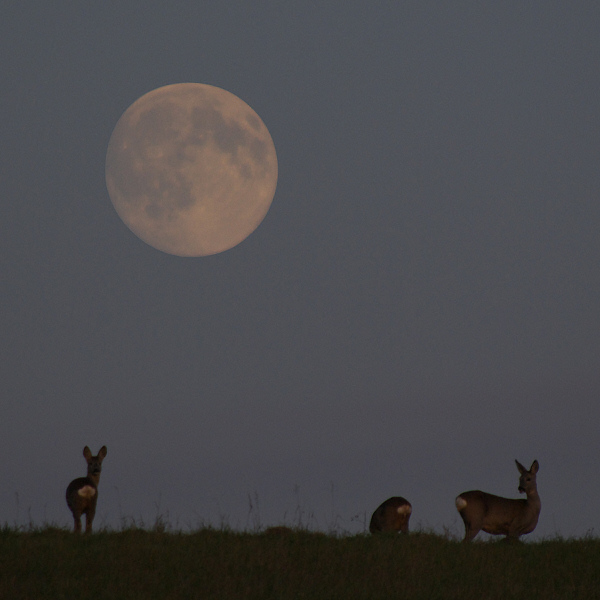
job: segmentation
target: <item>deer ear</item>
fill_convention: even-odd
[[[515,461],[516,465],[520,473],[522,474],[528,470],[516,460]]]
[[[534,460],[534,461],[531,466],[530,471],[535,474],[536,473],[538,472],[539,468],[539,464],[537,460]]]
[[[99,457],[103,459],[105,458],[107,454],[107,450],[106,446],[104,446],[99,450],[98,455]]]
[[[83,450],[83,455],[86,459],[87,460],[91,459],[92,455],[92,454],[88,446],[85,446]]]

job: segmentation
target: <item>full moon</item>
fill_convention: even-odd
[[[276,188],[278,169],[275,148],[267,128],[253,109],[236,96],[218,87],[195,83],[181,83],[158,88],[146,94],[133,103],[120,118],[110,138],[106,158],[106,184],[111,201],[121,219],[134,234],[151,246],[167,253],[180,256],[205,256],[222,252],[239,244],[257,228],[270,208]]]

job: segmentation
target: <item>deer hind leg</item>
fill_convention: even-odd
[[[469,542],[473,540],[479,532],[479,529],[474,528],[466,527],[465,534],[463,541],[464,542]]]
[[[465,527],[465,534],[463,542],[469,542],[473,540],[477,535],[481,529],[481,528],[464,519],[463,519]]]
[[[77,533],[81,532],[82,525],[81,520],[81,515],[75,512],[73,513],[74,525],[74,532]]]

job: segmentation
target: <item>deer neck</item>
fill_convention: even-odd
[[[97,487],[99,484],[100,475],[99,473],[95,474],[89,472],[87,476],[88,476],[88,478],[92,480]]]
[[[527,492],[526,496],[526,501],[528,505],[537,508],[541,507],[541,501],[536,488],[532,490]]]

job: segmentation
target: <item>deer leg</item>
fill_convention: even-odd
[[[467,525],[465,522],[465,535],[463,541],[464,542],[469,542],[473,540],[476,536],[479,533],[480,529],[472,527],[473,526]]]
[[[513,532],[509,532],[504,539],[507,543],[515,543],[520,542],[519,535]]]
[[[79,515],[74,515],[74,532],[77,533],[81,532],[81,526],[82,528],[81,520],[81,516]]]
[[[86,516],[86,527],[85,532],[87,533],[91,533],[92,529],[92,524],[95,514],[95,510],[91,509],[87,511]]]

